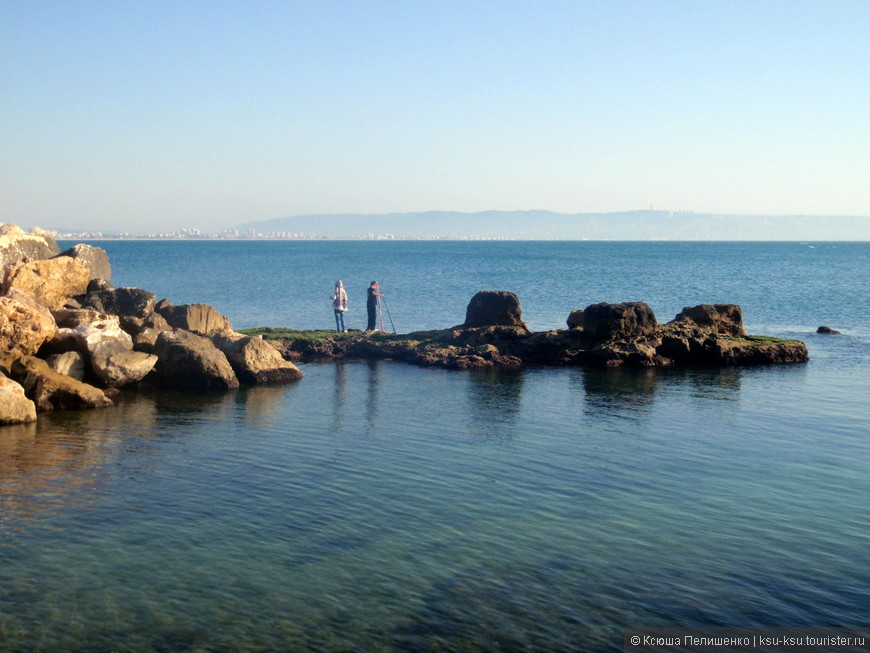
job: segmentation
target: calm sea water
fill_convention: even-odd
[[[480,288],[517,291],[531,328],[561,328],[570,310],[600,301],[646,300],[664,322],[685,306],[703,302],[740,302],[749,332],[803,338],[813,359],[806,365],[714,370],[605,371],[537,368],[507,373],[468,373],[417,368],[397,363],[306,364],[299,384],[211,395],[151,393],[122,397],[115,409],[42,415],[39,424],[0,430],[0,651],[621,651],[623,628],[630,626],[866,626],[870,587],[870,243],[670,243],[112,242],[100,243],[112,256],[115,284],[145,287],[177,303],[212,302],[237,326],[329,327],[333,321],[328,298],[338,277],[349,287],[352,321],[364,327],[364,287],[378,278],[398,332],[462,323],[467,300]],[[821,323],[844,331],[840,337],[814,334]]]

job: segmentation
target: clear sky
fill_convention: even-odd
[[[0,0],[0,221],[35,226],[142,231],[190,226],[218,230],[248,221],[308,213],[542,209],[573,213],[653,208],[717,213],[870,215],[870,4],[867,0],[503,1],[446,0],[102,1]]]

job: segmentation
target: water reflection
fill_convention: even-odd
[[[344,426],[346,417],[347,387],[347,371],[344,362],[336,362],[334,366],[334,380],[332,406],[333,410],[332,423],[333,432],[337,432],[342,430]]]
[[[468,415],[474,433],[484,440],[499,439],[512,439],[516,433],[515,425],[521,413],[523,388],[525,377],[525,370],[482,370],[469,372],[467,381]]]
[[[379,396],[380,366],[378,361],[367,361],[365,364],[368,370],[366,389],[365,416],[368,427],[368,435],[372,435],[376,432],[379,404]]]
[[[665,394],[670,395],[687,391],[688,398],[705,401],[712,399],[730,401],[738,400],[742,377],[745,372],[743,368],[693,368],[661,369],[651,368],[639,369],[629,368],[610,370],[584,369],[571,379],[572,387],[585,395],[584,412],[589,417],[611,416],[615,417],[638,418],[648,414],[656,402]]]
[[[243,424],[247,429],[273,420],[287,392],[292,390],[292,386],[263,386],[227,393],[179,393],[155,391],[123,393],[116,398],[114,406],[103,409],[41,413],[36,424],[0,426],[0,527],[9,527],[23,521],[47,518],[88,506],[105,492],[105,487],[115,478],[153,474],[164,452],[159,439],[182,439],[194,429],[209,429],[210,423],[231,422]]]

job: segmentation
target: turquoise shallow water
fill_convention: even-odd
[[[717,370],[609,371],[534,368],[512,373],[460,373],[387,363],[303,364],[304,379],[295,385],[211,395],[145,394],[127,397],[108,410],[45,415],[37,425],[0,428],[0,651],[508,651],[621,650],[623,627],[656,625],[807,626],[865,625],[870,596],[870,367],[867,245],[816,245],[832,255],[779,269],[792,245],[753,246],[705,244],[576,244],[582,256],[570,257],[571,244],[552,244],[552,251],[521,243],[474,258],[472,243],[386,243],[397,246],[397,270],[416,245],[418,260],[464,259],[467,264],[427,272],[410,281],[391,280],[394,314],[418,328],[461,322],[467,297],[452,297],[458,278],[471,275],[470,285],[518,290],[529,322],[557,327],[568,311],[550,306],[565,286],[575,295],[567,309],[596,301],[646,298],[664,320],[669,307],[693,303],[692,291],[708,300],[741,299],[752,331],[805,339],[813,359],[806,365]],[[249,277],[268,278],[277,257],[256,250],[284,245],[331,250],[351,268],[367,256],[383,261],[382,243],[110,243],[130,250],[113,253],[115,283],[153,288],[172,283],[174,301],[210,300],[239,326],[256,324],[327,325],[331,316],[323,297],[295,301],[308,282],[271,283],[258,295],[241,292]],[[749,288],[703,269],[705,257],[713,269],[733,269]],[[169,253],[148,280],[139,261]],[[679,288],[668,288],[676,269],[699,271]],[[812,333],[823,322],[847,332],[836,338]],[[420,290],[413,314],[398,307],[411,303],[401,285]],[[227,260],[246,260],[229,285]],[[506,251],[521,261],[511,285]],[[545,266],[562,259],[566,280]],[[322,319],[309,315],[308,305],[327,311]],[[537,256],[539,275],[528,281]],[[617,275],[636,264],[637,275]]]

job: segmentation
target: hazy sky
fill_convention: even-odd
[[[780,1],[420,1],[86,1],[0,0],[0,220],[28,226],[145,230],[192,226],[216,230],[248,221],[305,213],[541,209],[572,213],[650,208],[730,213],[870,215],[870,1]]]

